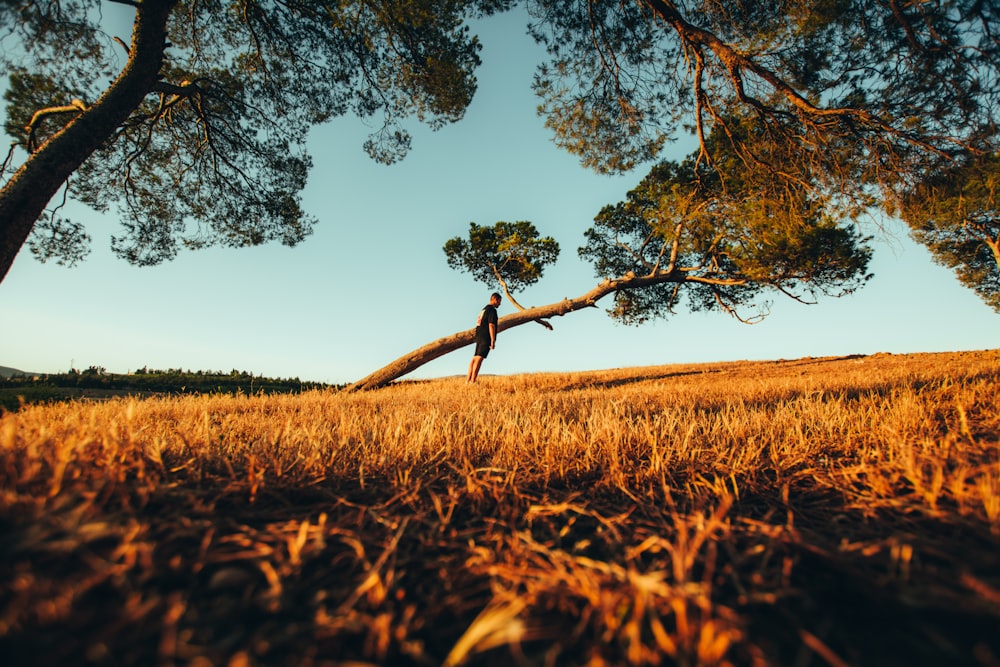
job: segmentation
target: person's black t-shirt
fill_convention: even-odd
[[[491,343],[491,338],[489,328],[490,323],[497,325],[498,321],[497,309],[488,303],[480,313],[477,322],[476,337],[478,341],[482,341],[487,343]]]

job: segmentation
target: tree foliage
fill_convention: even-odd
[[[656,157],[667,143],[690,130],[698,137],[701,149],[696,162],[707,164],[723,179],[738,178],[747,165],[767,171],[771,180],[812,189],[819,200],[839,200],[859,208],[875,205],[896,213],[905,197],[916,238],[939,249],[938,236],[921,231],[931,212],[914,210],[918,201],[930,206],[930,200],[915,193],[940,189],[940,173],[972,174],[964,165],[980,164],[1000,149],[1000,4],[978,0],[922,2],[851,0],[642,0],[638,2],[598,2],[594,0],[530,0],[534,36],[548,50],[549,60],[537,72],[534,87],[541,100],[540,111],[557,142],[599,172],[622,172]],[[997,279],[997,260],[979,246],[953,243],[954,260],[971,268],[962,277],[986,296]],[[945,232],[953,236],[971,228],[962,224]],[[996,219],[995,200],[984,216]],[[729,143],[708,139],[727,136]]]
[[[130,45],[107,33],[101,0],[1,0],[2,62],[12,76],[7,95],[9,130],[29,156],[0,192],[0,278],[34,226],[33,252],[72,263],[85,255],[88,231],[49,205],[68,182],[68,195],[102,211],[116,209],[124,225],[111,244],[118,254],[136,264],[152,264],[174,256],[182,248],[218,244],[239,246],[278,241],[293,246],[309,234],[315,222],[298,199],[311,165],[305,142],[310,126],[345,113],[379,119],[364,148],[387,164],[401,158],[411,146],[404,122],[411,117],[435,127],[460,119],[475,90],[479,43],[466,26],[468,19],[507,9],[518,0],[349,0],[337,3],[261,0],[149,0],[119,3],[136,10]],[[876,206],[903,216],[942,261],[963,269],[962,278],[988,300],[1000,270],[990,246],[957,242],[974,226],[934,214],[926,192],[941,192],[940,174],[951,173],[971,184],[976,166],[991,163],[1000,148],[1000,5],[980,0],[911,3],[900,0],[611,0],[522,0],[534,19],[529,31],[549,54],[533,81],[543,118],[560,145],[600,172],[621,172],[656,161],[669,141],[692,131],[701,144],[694,166],[718,177],[720,193],[750,169],[767,188],[752,204],[778,211],[781,184],[834,218]],[[976,220],[996,219],[995,200],[986,198]],[[945,235],[954,258],[940,254]]]
[[[591,0],[532,0],[533,35],[547,48],[551,61],[539,69],[534,86],[544,102],[541,111],[561,144],[598,170],[619,171],[654,156],[687,122],[704,139],[714,127],[725,131],[731,118],[752,114],[775,136],[798,146],[799,163],[825,165],[832,176],[860,176],[863,183],[893,183],[899,176],[943,156],[985,149],[996,142],[1000,10],[992,3],[970,0],[913,3],[894,0],[782,0],[767,3],[745,0],[598,2]],[[752,156],[755,146],[746,143],[739,148]]]
[[[907,192],[901,203],[900,214],[913,231],[915,237],[929,249],[937,262],[954,270],[962,284],[974,290],[993,309],[1000,313],[1000,187],[1000,153],[954,165],[920,182]]]
[[[82,235],[71,233],[73,222],[44,207],[68,180],[69,196],[103,212],[115,208],[124,226],[111,243],[116,253],[134,264],[153,264],[173,257],[181,247],[197,248],[212,244],[243,246],[275,241],[293,246],[309,234],[315,220],[301,209],[300,198],[311,162],[305,144],[311,126],[346,113],[381,119],[364,147],[375,160],[390,163],[403,157],[411,144],[403,123],[411,116],[435,129],[461,118],[475,91],[480,44],[466,25],[467,20],[505,9],[511,0],[389,0],[324,3],[289,1],[147,0],[136,4],[131,45],[106,32],[105,4],[97,0],[32,0],[0,3],[1,61],[12,75],[7,100],[7,130],[29,157],[0,193],[0,220],[3,224],[2,277],[34,222],[45,214],[47,241],[35,240],[41,257],[60,255],[59,239],[71,240],[63,256],[79,259]],[[4,178],[13,164],[13,152],[5,165]]]
[[[872,252],[852,221],[860,210],[835,198],[822,196],[806,185],[774,180],[767,168],[749,164],[723,171],[700,160],[697,152],[681,163],[665,162],[656,165],[624,201],[604,208],[595,218],[595,225],[585,232],[586,243],[578,253],[592,263],[598,276],[612,278],[632,275],[646,279],[639,288],[618,290],[610,315],[626,323],[640,323],[654,317],[667,318],[682,301],[692,310],[721,310],[749,322],[767,314],[770,295],[780,293],[805,302],[823,294],[840,296],[855,291],[868,280],[867,267]],[[730,136],[710,137],[707,143],[719,158],[712,165],[739,159]]]
[[[533,223],[525,221],[512,222],[499,221],[489,228],[470,222],[468,238],[455,237],[447,241],[444,248],[450,268],[471,273],[475,279],[488,285],[499,285],[509,293],[521,290],[535,283],[542,277],[545,267],[557,260],[560,246],[552,237],[540,237]]]

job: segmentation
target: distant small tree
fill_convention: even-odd
[[[560,250],[557,242],[551,237],[540,237],[534,225],[528,221],[508,222],[500,221],[490,228],[471,222],[468,238],[455,237],[447,241],[444,247],[448,265],[454,269],[471,273],[475,279],[488,285],[499,285],[511,303],[519,310],[526,310],[517,302],[512,293],[534,284],[541,278],[545,268],[556,261]],[[551,325],[540,320],[541,324],[551,329]]]

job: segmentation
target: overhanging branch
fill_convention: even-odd
[[[783,78],[751,57],[737,50],[710,31],[699,27],[687,21],[673,4],[662,0],[645,0],[645,2],[662,21],[673,29],[683,44],[694,53],[698,66],[695,72],[695,90],[696,110],[700,109],[699,100],[704,91],[701,87],[703,60],[701,49],[706,49],[715,55],[725,69],[735,92],[741,101],[764,113],[773,113],[777,110],[750,96],[744,89],[745,72],[769,84],[775,93],[786,100],[805,122],[818,126],[836,120],[849,124],[855,123],[873,132],[897,138],[911,145],[944,157],[949,157],[942,149],[905,131],[896,128],[867,109],[850,107],[825,108],[812,103]],[[697,117],[700,141],[702,139],[700,110]]]

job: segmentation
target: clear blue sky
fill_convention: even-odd
[[[159,267],[137,268],[115,258],[107,247],[118,221],[85,211],[93,240],[93,253],[75,269],[40,263],[24,248],[0,288],[0,364],[31,372],[58,372],[95,365],[120,374],[140,367],[230,371],[327,382],[351,382],[433,339],[471,327],[492,289],[448,268],[441,248],[448,238],[466,234],[470,220],[488,226],[499,220],[528,220],[561,243],[561,257],[540,282],[517,297],[528,307],[588,292],[599,280],[575,252],[600,207],[622,200],[648,169],[615,178],[595,175],[554,145],[536,112],[529,82],[543,53],[524,35],[524,15],[504,15],[476,27],[484,44],[479,90],[463,121],[433,133],[413,123],[413,150],[403,162],[389,167],[373,163],[360,148],[370,129],[354,118],[341,118],[313,131],[309,143],[315,166],[303,198],[306,209],[321,220],[312,236],[294,250],[280,245],[187,252]],[[872,281],[858,294],[809,306],[777,297],[765,322],[748,327],[725,315],[678,313],[673,319],[635,327],[617,325],[599,307],[553,319],[554,332],[530,323],[504,333],[483,369],[484,374],[582,370],[661,364],[859,354],[970,350],[1000,348],[1000,317],[908,238],[902,226],[892,222],[876,243]],[[422,367],[409,377],[437,377],[464,373],[472,350],[468,347]],[[677,148],[667,155],[680,158],[688,151]],[[513,311],[505,301],[500,315]]]

